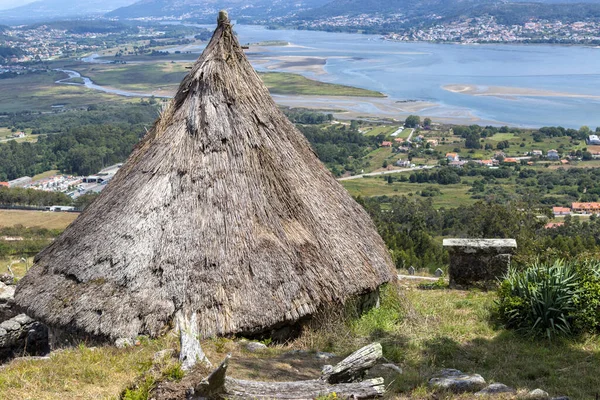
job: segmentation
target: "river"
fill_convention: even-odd
[[[235,25],[235,30],[241,43],[252,43],[276,40],[290,42],[292,46],[268,46],[249,52],[250,60],[262,60],[254,64],[257,69],[289,70],[289,62],[285,69],[281,61],[286,59],[295,61],[294,71],[321,81],[350,85],[383,92],[393,101],[417,100],[431,105],[419,113],[437,118],[461,118],[465,121],[486,121],[529,127],[557,125],[577,128],[583,125],[600,127],[600,48],[580,46],[526,45],[471,45],[393,42],[382,40],[379,36],[311,31],[285,30],[269,30],[261,26]],[[317,73],[313,65],[303,69],[299,60],[306,57],[325,59],[322,73]],[[203,46],[171,49],[201,52]]]

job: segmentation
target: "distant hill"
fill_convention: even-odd
[[[235,20],[252,20],[258,18],[278,17],[297,14],[306,10],[322,6],[332,0],[299,0],[295,1],[285,0],[141,0],[131,5],[117,9],[106,14],[107,17],[120,18],[163,17],[180,17],[184,16],[188,19],[195,19],[206,22],[214,22],[219,9],[227,9]]]
[[[519,23],[532,18],[542,18],[568,20],[574,20],[590,18],[600,18],[600,0],[537,0],[531,1],[517,0],[378,0],[334,0],[321,7],[308,10],[300,15],[300,19],[319,19],[340,16],[348,16],[382,14],[403,14],[414,22],[422,22],[422,17],[436,15],[446,20],[461,17],[472,17],[484,15],[491,15],[506,23]]]
[[[132,4],[135,0],[41,0],[14,8],[0,11],[0,23],[9,24],[49,20],[88,16],[98,16],[114,9]]]

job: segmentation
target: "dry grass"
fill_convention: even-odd
[[[10,227],[18,225],[22,225],[26,227],[38,227],[50,229],[64,229],[72,222],[76,219],[79,214],[77,213],[38,211],[10,210],[0,210],[0,227]]]
[[[177,342],[173,336],[168,336],[160,340],[150,342],[138,347],[119,349],[111,347],[89,348],[83,346],[53,353],[50,360],[15,360],[0,369],[0,400],[28,400],[101,399],[116,399],[125,388],[133,384],[137,377],[151,367],[153,355],[162,348],[174,348]]]

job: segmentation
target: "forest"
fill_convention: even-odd
[[[430,199],[401,196],[381,196],[366,198],[362,197],[356,198],[372,218],[380,234],[389,248],[397,268],[413,267],[428,269],[432,272],[439,267],[444,267],[448,262],[448,254],[442,247],[440,237],[498,238],[515,238],[519,246],[514,260],[517,265],[525,265],[539,258],[546,261],[558,258],[568,258],[579,257],[600,252],[600,218],[593,216],[587,222],[569,217],[565,218],[564,225],[551,229],[544,228],[547,218],[539,218],[544,214],[540,210],[521,203],[508,203],[502,204],[480,201],[472,205],[445,209],[434,209]]]

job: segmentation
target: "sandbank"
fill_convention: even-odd
[[[445,90],[455,93],[466,94],[476,96],[489,96],[505,98],[516,97],[558,97],[577,98],[600,99],[600,96],[596,95],[582,94],[528,88],[497,86],[472,85],[466,84],[452,84],[441,87]]]

